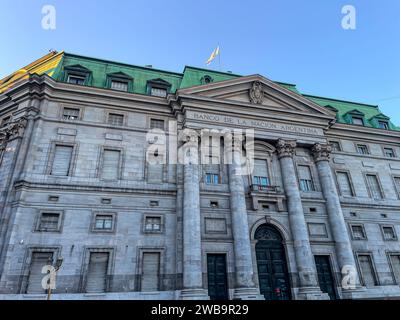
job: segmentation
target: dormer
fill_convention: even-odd
[[[107,74],[106,81],[106,88],[107,88],[119,91],[128,92],[133,92],[133,78],[130,76],[122,72],[114,72],[116,73],[111,73]]]
[[[385,129],[383,130],[388,130],[392,129],[391,127],[390,118],[381,113],[378,114],[374,116],[369,119],[370,123],[376,128]]]
[[[92,71],[87,68],[79,64],[75,64],[77,65],[65,66],[64,69],[64,74],[63,81],[69,83],[79,85],[91,85],[92,81]]]
[[[149,80],[147,82],[146,90],[147,94],[154,96],[163,97],[165,98],[168,94],[169,93],[171,88],[171,84],[168,82],[160,78]]]
[[[366,125],[366,121],[364,113],[356,109],[355,109],[348,112],[343,115],[344,120],[349,124],[359,125],[360,126],[364,126]]]

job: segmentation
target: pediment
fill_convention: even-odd
[[[259,75],[253,75],[244,77],[187,88],[178,90],[177,95],[193,95],[227,102],[231,101],[236,103],[261,107],[265,106],[274,109],[298,111],[335,117],[335,113],[327,108],[322,107],[301,95],[279,84]]]

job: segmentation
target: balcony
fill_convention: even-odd
[[[251,192],[256,192],[273,193],[280,193],[280,187],[278,186],[266,185],[256,184],[252,184],[250,187]]]
[[[253,210],[259,210],[264,206],[262,205],[268,203],[273,204],[278,212],[286,211],[283,202],[285,198],[284,194],[279,186],[270,185],[269,183],[254,183],[250,185],[250,190],[249,194],[252,198]],[[261,181],[264,182],[266,181]]]

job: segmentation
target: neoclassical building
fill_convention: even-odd
[[[292,84],[272,81],[260,75],[245,76],[186,66],[182,74],[60,52],[52,52],[0,81],[0,299],[42,299],[47,295],[42,283],[42,266],[62,261],[52,299],[355,299],[400,297],[400,131],[377,106],[303,94]],[[242,136],[242,140],[226,140],[226,133],[235,130],[254,132],[254,137]],[[239,162],[239,156],[248,157],[252,148],[254,170],[247,172]],[[188,144],[195,152],[182,152],[188,161],[176,162],[171,155]],[[234,159],[229,164],[222,161],[227,153]],[[157,162],[149,162],[151,147]],[[203,144],[213,152],[205,153]],[[193,161],[206,158],[211,161]]]

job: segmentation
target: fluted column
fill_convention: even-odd
[[[235,265],[235,282],[234,299],[260,299],[259,291],[254,282],[253,277],[253,266],[249,230],[247,211],[245,199],[245,194],[241,164],[241,159],[242,141],[236,137],[232,143],[225,144],[226,150],[224,151],[230,155],[226,158],[230,158],[229,172],[230,203],[232,222],[232,228],[234,243]]]
[[[208,299],[207,291],[203,289],[202,270],[201,232],[200,200],[199,183],[198,144],[198,139],[197,135],[193,134],[185,145],[184,152],[184,184],[183,207],[183,289],[181,295],[182,299]]]
[[[287,200],[290,227],[293,239],[295,256],[299,278],[299,299],[324,299],[328,296],[322,293],[319,288],[316,268],[309,240],[309,237],[306,223],[298,184],[294,166],[293,157],[296,146],[296,142],[292,140],[286,141],[280,139],[277,144],[278,157],[280,161],[282,175],[284,188]]]
[[[326,201],[326,206],[330,225],[335,243],[335,248],[339,266],[341,271],[344,275],[348,274],[350,270],[354,271],[350,273],[354,278],[350,283],[349,287],[345,286],[341,289],[355,289],[354,285],[359,287],[359,281],[356,270],[356,265],[349,236],[343,214],[338,193],[336,187],[329,161],[330,154],[332,150],[330,144],[318,144],[313,145],[312,152],[317,168],[323,194]],[[353,288],[351,287],[351,283],[353,283]]]

